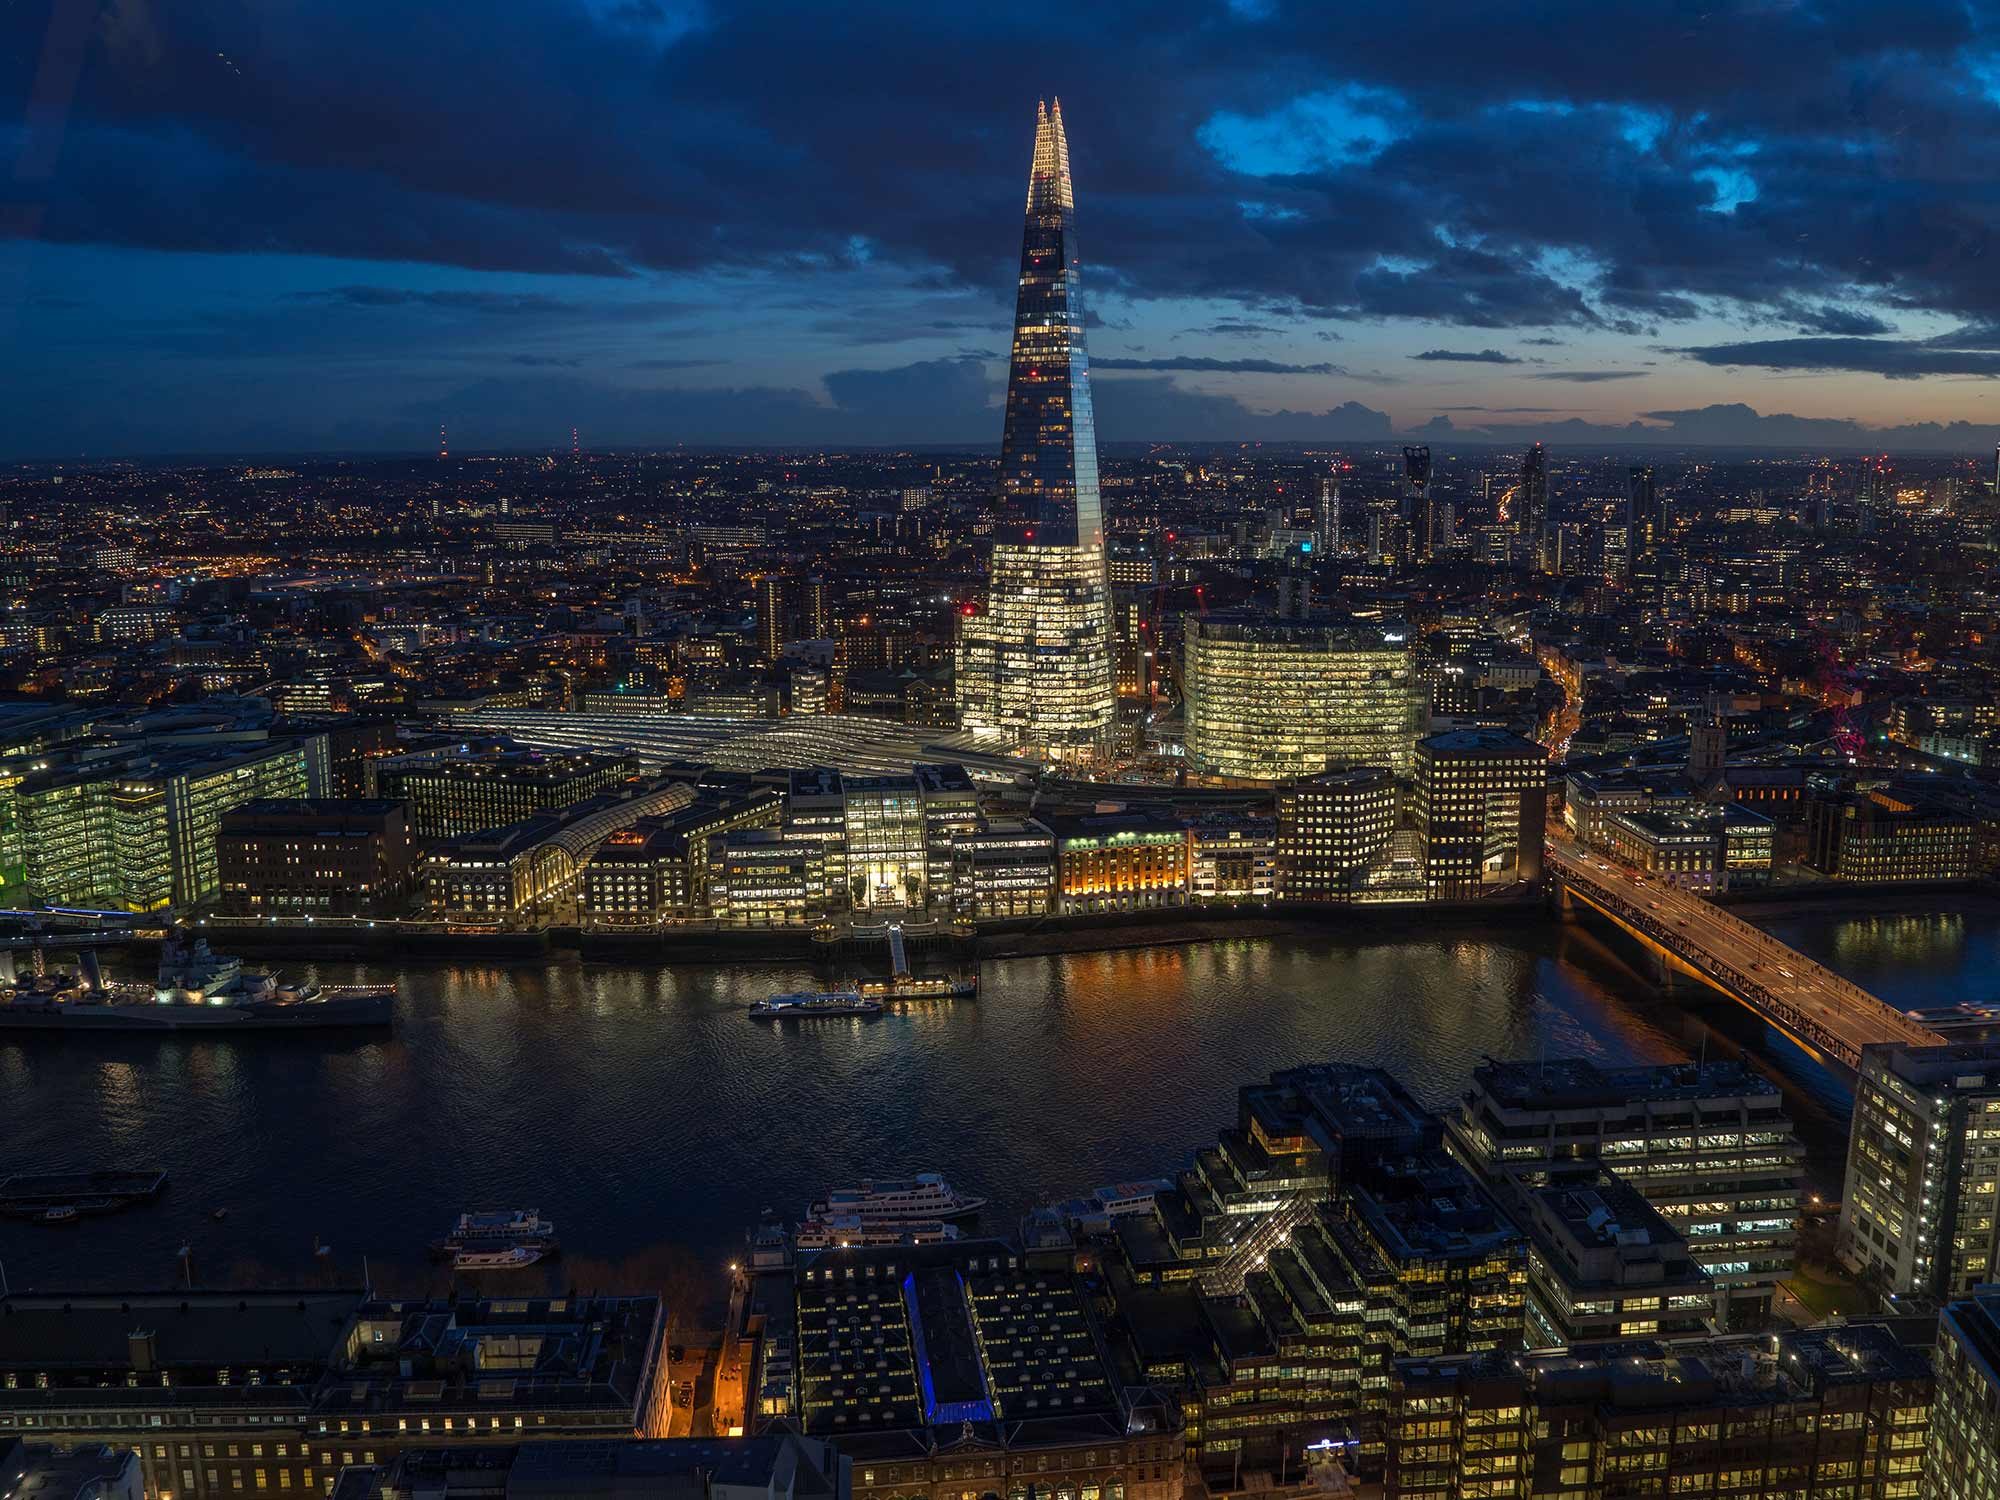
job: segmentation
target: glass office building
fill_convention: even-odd
[[[1109,603],[1094,425],[1074,229],[1074,200],[1060,105],[1039,111],[1027,204],[1001,459],[1001,509],[990,566],[986,608],[962,619],[956,666],[956,691],[964,727],[999,731],[1023,748],[1057,760],[1090,758],[1104,750],[1113,723],[1114,701]]]
[[[1187,754],[1193,767],[1201,773],[1235,779],[1281,781],[1316,776],[1330,768],[1366,765],[1386,767],[1401,778],[1409,775],[1424,716],[1423,697],[1410,650],[1401,627],[1359,623],[1286,621],[1265,616],[1215,616],[1185,622],[1184,681]]]

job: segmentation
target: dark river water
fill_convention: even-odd
[[[214,1284],[260,1278],[360,1280],[363,1256],[378,1285],[442,1286],[422,1251],[464,1206],[538,1206],[557,1223],[567,1254],[555,1274],[586,1288],[659,1276],[663,1257],[720,1269],[766,1206],[794,1219],[827,1185],[930,1168],[992,1201],[981,1228],[1008,1233],[1026,1208],[1122,1178],[1170,1173],[1232,1116],[1238,1085],[1305,1060],[1348,1060],[1387,1066],[1433,1107],[1452,1103],[1481,1056],[1588,1056],[1615,1063],[1745,1054],[1785,1084],[1810,1148],[1816,1188],[1837,1192],[1848,1090],[1733,1004],[1660,973],[1624,940],[1593,927],[1525,919],[1499,928],[1321,933],[985,963],[980,998],[870,1021],[755,1024],[743,1009],[772,990],[821,983],[808,968],[602,963],[320,965],[321,980],[394,977],[403,997],[394,1035],[377,1038],[246,1037],[232,1040],[21,1035],[0,1040],[0,1170],[160,1165],[170,1187],[152,1205],[63,1227],[0,1220],[0,1262],[13,1286]],[[1969,905],[1923,916],[1806,916],[1767,923],[1780,936],[1901,1004],[1994,997],[2000,906]]]

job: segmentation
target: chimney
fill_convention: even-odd
[[[154,1331],[139,1329],[128,1332],[128,1358],[131,1370],[140,1373],[149,1373],[156,1369],[158,1364],[157,1338]]]

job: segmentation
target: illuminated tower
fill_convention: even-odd
[[[1517,524],[1529,543],[1534,568],[1541,571],[1553,571],[1554,561],[1549,528],[1549,486],[1546,450],[1538,441],[1530,449],[1523,462]]]
[[[1318,503],[1314,520],[1317,546],[1322,555],[1339,555],[1342,547],[1341,524],[1341,486],[1338,476],[1325,476],[1321,481]]]
[[[1073,192],[1060,106],[1040,108],[1027,201],[1001,459],[1001,510],[990,565],[986,609],[963,619],[957,657],[957,697],[965,727],[1000,731],[1023,748],[1057,760],[1088,758],[1104,749],[1114,714],[1109,605],[1093,414],[1079,290]]]

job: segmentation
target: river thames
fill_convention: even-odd
[[[378,1283],[442,1286],[422,1251],[465,1206],[538,1206],[559,1225],[566,1278],[640,1277],[660,1246],[681,1244],[719,1271],[765,1207],[793,1220],[826,1186],[931,1168],[991,1202],[980,1228],[1009,1234],[1025,1208],[1123,1178],[1169,1174],[1231,1119],[1237,1086],[1298,1062],[1339,1059],[1388,1067],[1434,1108],[1452,1104],[1482,1055],[1644,1062],[1743,1052],[1787,1086],[1817,1190],[1836,1194],[1850,1100],[1845,1086],[1739,1009],[1683,979],[1673,999],[1643,955],[1594,927],[1526,919],[1506,926],[1362,937],[1347,930],[985,963],[980,997],[875,1019],[758,1025],[743,1013],[761,995],[820,982],[807,968],[578,962],[414,964],[395,970],[331,963],[303,971],[325,981],[395,978],[402,996],[394,1034],[356,1039],[25,1037],[0,1041],[0,1169],[159,1165],[171,1175],[161,1199],[125,1213],[61,1227],[0,1221],[0,1257],[12,1286],[161,1285],[182,1279],[181,1245],[201,1282],[316,1275],[358,1282],[364,1255]],[[1994,998],[2000,907],[1971,902],[1922,916],[1814,915],[1766,922],[1776,934],[1901,1005]]]

